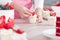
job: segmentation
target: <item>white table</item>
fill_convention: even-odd
[[[47,29],[55,28],[55,26],[53,25],[47,25],[46,23],[44,24],[25,24],[25,23],[23,24],[19,23],[23,21],[19,19],[15,19],[15,24],[19,26],[20,28],[26,32],[27,32],[28,39],[31,40],[50,40],[50,39],[42,35],[42,31],[46,30]],[[45,26],[45,24],[46,24],[46,25]]]

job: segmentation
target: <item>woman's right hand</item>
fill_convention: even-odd
[[[20,9],[19,14],[22,19],[23,17],[23,19],[28,17],[32,15],[31,14],[32,12],[27,8],[24,7]]]
[[[27,8],[20,6],[13,2],[10,4],[13,5],[15,10],[17,10],[18,11],[20,16],[22,19],[26,18],[30,16],[32,12]]]

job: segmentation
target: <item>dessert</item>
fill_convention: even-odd
[[[56,17],[57,21],[56,19],[56,36],[60,36],[60,17]]]
[[[34,13],[33,11],[32,14],[29,18],[29,22],[32,23],[39,23],[43,22],[42,10],[39,8],[37,8]]]
[[[56,12],[52,11],[50,11],[50,16],[56,16]]]
[[[27,40],[26,33],[25,32],[23,32],[21,30],[19,30],[20,31],[16,30],[16,31],[18,31],[18,32],[14,32],[12,29],[8,29],[8,30],[7,29],[2,29],[0,30],[0,40]],[[18,32],[19,32],[19,33]]]
[[[50,24],[53,25],[57,25],[55,24],[56,22],[56,12],[51,8],[45,8],[46,11],[44,11],[43,18],[48,20],[50,26]]]
[[[0,40],[27,40],[26,33],[20,29],[19,28],[17,29],[15,28],[14,23],[14,8],[11,4],[10,6],[9,3],[5,3],[6,0],[4,0],[4,4],[2,1],[2,0],[0,0],[0,2],[2,2],[2,4],[0,6]],[[9,0],[7,0],[7,1],[8,1]]]
[[[60,3],[58,3],[54,6],[52,6],[52,8],[56,13],[56,36],[60,37],[60,10],[59,12],[60,8],[60,5],[59,7]]]
[[[32,12],[32,14],[29,18],[29,22],[32,23],[36,23],[37,18],[37,14],[36,16],[35,12]]]

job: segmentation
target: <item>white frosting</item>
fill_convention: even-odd
[[[37,17],[37,15],[33,15],[35,16],[30,16],[29,20],[31,24],[32,23],[36,23]]]
[[[10,29],[9,30],[3,29],[1,30],[0,31],[0,36],[1,40],[27,40],[26,33],[20,34],[18,34],[14,32]]]
[[[11,29],[7,30],[6,29],[2,29],[1,31],[0,29],[0,34],[3,35],[9,35],[13,33],[13,31]]]
[[[2,29],[1,31],[0,29],[0,36],[1,40],[10,40],[10,36],[12,35],[13,31],[11,29],[7,30],[6,29]]]
[[[43,14],[43,18],[49,19],[47,18],[50,17],[50,12],[48,11],[44,11]]]
[[[16,33],[14,33],[12,37],[11,35],[12,40],[22,40],[22,35],[20,35]]]
[[[9,18],[9,17],[13,19],[14,19],[14,10],[0,10],[0,16],[4,15],[6,18],[6,23],[7,21]]]
[[[56,25],[56,17],[52,16],[51,16],[47,18],[49,19],[48,20],[49,24]]]

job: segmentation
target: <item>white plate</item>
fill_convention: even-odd
[[[56,34],[56,29],[46,29],[48,30],[44,30],[42,33],[43,35],[52,39],[57,40],[59,39],[60,40],[60,37],[57,37]]]

